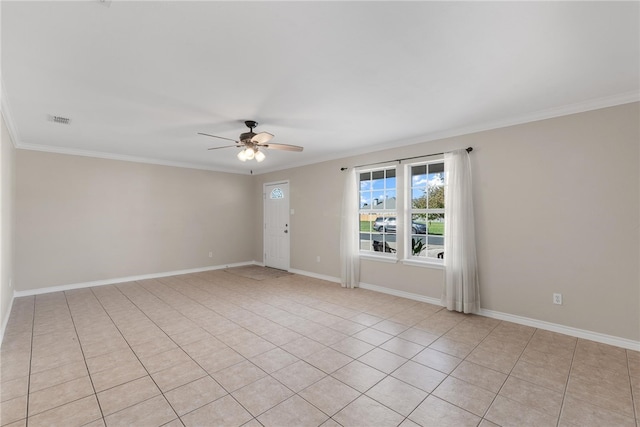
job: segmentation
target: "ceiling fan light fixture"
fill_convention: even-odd
[[[260,149],[269,149],[302,152],[304,147],[285,144],[266,144],[275,136],[267,132],[262,132],[255,134],[254,129],[258,123],[248,119],[244,124],[249,128],[249,132],[245,132],[240,135],[239,140],[199,132],[197,134],[217,138],[232,141],[236,144],[219,147],[212,147],[207,150],[214,150],[228,148],[241,148],[241,151],[237,153],[237,157],[240,161],[244,162],[255,159],[257,163],[265,160],[266,156]]]

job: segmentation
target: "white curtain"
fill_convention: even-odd
[[[443,305],[448,309],[466,313],[478,312],[480,307],[479,284],[477,268],[472,191],[472,180],[469,153],[462,149],[445,154],[445,171],[446,175],[445,196],[445,233],[444,246],[445,284],[442,300]]]
[[[355,169],[350,169],[346,175],[342,204],[342,209],[340,243],[341,275],[341,283],[343,287],[354,288],[359,286],[359,275],[360,271],[359,254],[359,236],[358,197],[358,193]]]

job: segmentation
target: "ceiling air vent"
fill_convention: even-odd
[[[61,116],[49,115],[48,118],[48,120],[54,122],[54,123],[65,124],[67,125],[70,124],[70,118],[63,117]]]

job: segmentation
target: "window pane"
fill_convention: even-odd
[[[368,251],[372,251],[372,237],[370,233],[361,233],[360,236],[360,250]]]
[[[427,177],[426,173],[427,169],[427,165],[420,165],[418,166],[412,166],[411,171],[411,186],[412,200],[411,207],[414,209],[427,209]]]
[[[361,214],[360,217],[360,231],[363,232],[368,232],[366,233],[373,231],[373,222],[372,215],[366,214]]]
[[[389,253],[396,253],[397,251],[396,238],[395,234],[388,234],[384,235],[372,235],[372,248],[374,252]]]
[[[376,171],[372,172],[372,188],[375,190],[383,190],[385,186],[384,173],[384,171]]]
[[[396,213],[388,213],[386,214],[378,214],[376,215],[372,226],[372,230],[381,233],[396,233]]]
[[[426,236],[412,235],[411,242],[411,255],[414,256],[426,257],[427,251],[427,240]]]
[[[444,162],[414,165],[410,167],[411,178],[407,185],[411,193],[410,216],[411,220],[410,229],[407,225],[406,233],[408,256],[426,258],[442,256],[444,248],[444,194],[445,177],[444,170]]]
[[[437,214],[427,214],[428,234],[433,235],[444,236],[444,214],[441,213]]]
[[[366,172],[359,175],[360,183],[360,200],[359,205],[360,209],[371,209],[371,203],[372,199],[371,194],[372,185],[371,180],[371,172]]]
[[[372,197],[371,192],[360,192],[360,209],[371,209],[371,205]]]
[[[445,205],[444,192],[444,185],[439,185],[437,186],[430,186],[428,189],[428,209],[444,209]]]
[[[428,165],[427,183],[428,187],[427,192],[429,201],[428,202],[428,209],[443,209],[445,205],[444,194],[444,163],[434,163]]]
[[[396,249],[396,218],[395,213],[387,213],[374,212],[370,213],[360,213],[360,249],[366,251],[394,253]]]
[[[380,170],[376,171],[372,171],[371,174],[373,180],[383,180],[385,176],[385,171],[383,170]]]
[[[386,190],[384,193],[384,197],[383,204],[381,208],[384,209],[390,209],[395,210],[396,208],[396,191],[394,190]]]
[[[427,214],[420,213],[418,214],[412,214],[411,235],[423,235],[427,234]]]
[[[414,188],[412,191],[412,201],[411,205],[412,209],[427,209],[427,194],[425,189],[418,189]]]
[[[444,253],[444,229],[445,225],[444,218],[444,214],[427,214],[428,230],[427,242],[428,240],[427,256],[434,258],[442,258]]]
[[[372,204],[373,209],[384,209],[383,205],[384,199],[384,191],[382,190],[376,190],[372,192],[372,201],[371,206]]]
[[[397,198],[396,181],[396,172],[394,167],[390,169],[382,169],[360,174],[360,249],[364,251],[391,253],[396,253],[396,215],[395,211]]]
[[[360,186],[361,190],[366,190],[370,189],[369,187],[371,179],[371,174],[370,172],[360,173]]]
[[[429,167],[429,174],[434,174],[438,173],[443,174],[444,172],[444,163],[432,163],[428,165]]]
[[[386,234],[388,235],[384,235],[384,252],[389,253],[396,253],[397,251],[396,234]]]
[[[416,166],[412,166],[411,170],[412,180],[412,186],[416,186],[420,185],[420,181],[424,179],[426,176],[427,166],[425,165],[420,165]]]
[[[385,171],[385,188],[388,189],[395,189],[396,187],[396,173],[395,169],[389,169]]]
[[[426,253],[428,258],[444,259],[444,245],[433,245],[429,244]]]

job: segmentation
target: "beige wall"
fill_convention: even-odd
[[[640,341],[640,276],[638,264],[640,248],[639,103],[625,105],[400,148],[257,176],[254,183],[255,198],[260,201],[263,182],[290,179],[291,205],[296,214],[291,218],[291,268],[335,277],[339,276],[339,220],[343,178],[340,167],[412,156],[473,146],[474,194],[482,308]],[[443,283],[442,270],[364,260],[361,266],[361,282],[439,299]],[[255,239],[254,259],[262,260],[262,240]],[[564,305],[551,304],[553,292],[563,293]],[[262,207],[256,205],[257,221],[261,221]]]
[[[253,257],[251,241],[253,237],[254,201],[251,195],[251,176],[197,170],[23,150],[16,150],[16,261],[14,282],[18,291],[101,280],[250,261]]]
[[[638,268],[640,217],[639,183],[640,105],[636,103],[479,134],[477,139],[480,149],[475,160],[476,179],[477,233],[483,291],[482,304],[486,308],[640,341],[640,277]],[[553,292],[563,293],[564,305],[555,307],[551,302]],[[473,137],[465,137],[466,142],[472,143]]]
[[[287,179],[290,180],[290,209],[294,209],[294,214],[290,216],[290,240],[290,264],[291,268],[324,275],[339,276],[339,254],[340,202],[342,198],[342,184],[340,172],[335,168],[330,167],[325,163],[255,176],[254,185],[254,199],[262,201],[263,184]],[[263,261],[263,242],[261,233],[254,241],[253,251],[255,260]],[[263,202],[256,206],[256,222],[263,223]],[[316,262],[316,256],[320,256],[321,262]]]
[[[247,176],[20,150],[16,152],[15,252],[14,283],[21,290],[263,259],[261,224],[263,183],[290,179],[291,233],[291,268],[334,277],[339,277],[339,221],[344,175],[338,168],[473,146],[474,191],[482,308],[640,341],[640,246],[639,103],[610,108],[363,155],[251,177]],[[364,260],[360,279],[365,283],[439,299],[443,283],[443,270]],[[563,293],[564,306],[552,305],[552,293]]]
[[[0,114],[0,124],[1,132],[0,137],[1,153],[0,171],[1,187],[0,191],[1,197],[1,206],[0,255],[1,260],[0,269],[0,322],[4,322],[7,315],[13,292],[13,290],[10,286],[10,282],[13,275],[13,257],[14,235],[13,219],[14,199],[14,175],[15,149],[4,121],[4,119]]]

